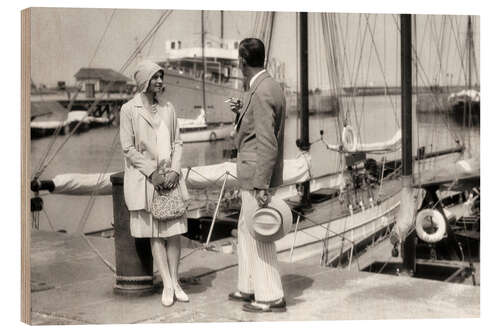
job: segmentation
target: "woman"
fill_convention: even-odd
[[[137,85],[138,91],[134,98],[122,106],[120,117],[120,138],[125,159],[124,190],[125,200],[130,213],[130,228],[132,236],[138,238],[150,238],[152,252],[154,261],[160,272],[164,287],[161,301],[164,306],[171,306],[174,302],[174,297],[179,301],[186,302],[190,300],[179,285],[178,276],[178,269],[180,258],[180,235],[187,232],[187,218],[185,214],[180,218],[165,221],[154,219],[150,211],[154,190],[173,188],[184,180],[180,176],[181,169],[180,165],[182,150],[182,144],[175,111],[172,104],[161,100],[165,89],[163,82],[164,70],[154,62],[146,61],[139,64],[134,76]],[[171,172],[166,174],[160,173],[159,167],[160,163],[170,165]],[[187,193],[183,192],[184,199],[187,200]],[[186,188],[183,182],[181,188]]]

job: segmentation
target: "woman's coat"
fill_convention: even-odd
[[[153,122],[150,111],[146,109],[141,98],[141,94],[137,94],[134,98],[122,106],[120,114],[120,136],[121,144],[124,156],[124,191],[125,201],[129,211],[146,209],[148,211],[150,210],[154,189],[153,185],[147,178],[157,169],[158,163],[158,148],[161,142],[158,142],[156,131],[153,127]],[[181,167],[182,146],[182,142],[180,138],[180,132],[174,107],[168,101],[165,105],[159,106],[157,111],[170,132],[172,152],[171,161],[171,168],[181,175]],[[181,186],[185,188],[185,182],[180,175],[179,180],[182,184]]]

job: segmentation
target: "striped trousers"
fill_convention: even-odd
[[[262,242],[253,238],[248,231],[245,220],[246,210],[251,200],[256,201],[252,191],[241,190],[242,203],[238,225],[238,291],[245,293],[254,293],[256,301],[263,301],[265,302],[278,300],[284,296],[278,265],[276,250],[276,246],[274,242]]]

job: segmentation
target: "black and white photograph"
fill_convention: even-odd
[[[469,13],[357,11],[319,10],[252,10],[218,7],[170,8],[167,1],[164,9],[130,8],[33,7],[17,12],[21,18],[21,249],[21,321],[34,326],[65,325],[269,322],[450,319],[477,319],[481,317],[481,184],[480,180],[482,16],[472,9]]]

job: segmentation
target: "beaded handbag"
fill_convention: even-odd
[[[178,183],[174,188],[167,190],[166,189],[158,190],[155,189],[153,196],[151,211],[152,214],[155,219],[164,220],[174,219],[182,216],[185,214],[187,207],[184,201],[180,188]],[[161,170],[161,174],[167,173],[167,170]]]

